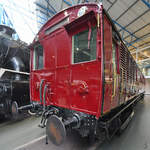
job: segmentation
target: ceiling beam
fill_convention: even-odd
[[[69,1],[65,0],[62,1],[68,5],[68,6],[72,6],[72,5]]]
[[[46,11],[47,11],[53,15],[56,13],[52,10],[47,8],[43,5],[38,3],[39,2],[34,2],[36,5]]]
[[[149,9],[150,7],[150,3],[149,2],[145,0],[141,0]]]
[[[47,13],[45,12],[40,9],[35,8],[37,9],[34,10],[38,11],[46,16],[47,16]],[[38,17],[44,20],[45,21],[47,21],[47,19],[43,17],[37,15],[37,17]],[[49,14],[48,17],[50,17]]]
[[[125,40],[123,40],[126,44],[128,48],[130,46],[136,49],[138,48],[129,43]]]
[[[145,45],[149,45],[150,44],[149,40],[148,42],[143,43],[137,46],[140,47]],[[130,49],[131,52],[133,49]]]
[[[135,40],[131,42],[129,43],[132,44],[133,44],[140,41],[147,36],[150,35],[150,32],[146,34],[139,37],[140,38]]]
[[[140,55],[142,55],[148,58],[150,58],[150,56],[144,53],[140,53]]]
[[[126,13],[140,0],[137,0],[127,8],[115,21],[117,21]]]
[[[145,47],[141,49],[137,49],[137,51],[133,52],[131,52],[131,54],[135,54],[136,52],[140,52],[149,48],[150,48],[150,46],[146,47]]]
[[[129,23],[123,27],[125,28],[125,29],[133,23],[139,19],[148,12],[150,11],[150,9],[147,9],[147,10],[137,17]],[[121,32],[121,30],[118,31]]]
[[[146,59],[139,60],[138,63],[148,61],[150,60],[150,58],[146,58]]]
[[[135,38],[135,40],[136,40],[140,39],[137,37],[132,33],[126,29],[124,27],[114,20],[112,21],[117,25],[123,30],[127,32],[130,36]],[[122,36],[123,40],[125,39],[123,38]],[[131,44],[131,43],[130,42],[130,44]]]
[[[133,32],[131,33],[134,34],[143,29],[149,25],[150,25],[150,21],[148,24],[146,24],[140,28]],[[130,35],[126,35],[128,36],[124,37],[125,40],[127,38],[130,37]]]
[[[56,9],[49,3],[49,0],[45,0],[47,3],[49,7],[50,5],[50,7],[53,11],[53,12],[57,13]]]
[[[108,1],[112,4],[111,5],[107,10],[107,12],[110,10],[117,1],[118,0],[116,0],[113,2]]]

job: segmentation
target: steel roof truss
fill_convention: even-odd
[[[126,13],[140,0],[137,0],[127,8],[115,21],[117,21]]]
[[[125,26],[124,27],[125,29],[134,22],[140,18],[148,12],[150,11],[150,9],[147,9],[146,11],[141,14],[141,15],[137,17]],[[120,29],[119,32],[121,31]]]

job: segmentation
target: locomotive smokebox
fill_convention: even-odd
[[[47,121],[46,128],[46,133],[50,141],[54,144],[58,146],[64,143],[64,142],[66,138],[66,130],[69,128],[79,128],[81,124],[82,116],[81,118],[78,114],[74,114],[72,117],[67,119],[68,120],[63,120],[57,116],[55,115],[50,116]]]

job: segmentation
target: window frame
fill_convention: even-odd
[[[78,64],[87,63],[93,62],[97,60],[97,52],[98,48],[97,43],[97,37],[98,33],[97,32],[97,28],[96,24],[94,25],[88,26],[88,28],[84,28],[79,30],[79,32],[77,32],[71,35],[71,51],[72,49],[71,54],[71,64],[74,65]],[[95,55],[96,53],[96,58],[95,59],[86,61],[78,62],[75,63],[74,60],[74,40],[73,40],[75,35],[76,35],[87,30],[88,30],[88,34],[89,36],[90,29],[91,27],[91,32],[92,32],[92,28],[93,26],[96,30],[96,50]],[[92,37],[92,33],[91,34]]]
[[[37,71],[45,69],[44,68],[44,48],[42,44],[38,42],[39,43],[36,43],[33,47],[33,66],[32,67],[33,71]],[[42,47],[43,57],[43,63],[42,68],[37,68],[39,69],[36,68],[37,62],[35,64],[36,59],[35,58],[35,51],[37,47],[38,47],[41,46]]]
[[[119,41],[117,41],[115,37],[114,37],[112,33],[112,46],[114,42],[115,46],[115,57],[116,69],[116,73],[119,74],[120,74],[120,45]],[[115,31],[114,32],[117,34]],[[113,51],[113,46],[112,49]]]

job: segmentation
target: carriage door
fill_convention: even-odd
[[[44,52],[43,45],[39,42],[38,42],[33,46],[32,57],[32,63],[30,77],[30,85],[31,97],[33,101],[40,101],[39,90],[41,78],[41,75],[43,71],[44,67],[44,61],[43,56]]]
[[[31,82],[29,83],[33,84],[31,86],[31,96],[33,101],[39,101],[40,103],[40,92],[41,94],[41,101],[43,101],[43,94],[45,85],[48,85],[52,90],[53,88],[52,92],[55,93],[54,91],[55,77],[55,70],[54,72],[55,64],[55,50],[54,37],[45,37],[44,40],[41,41],[37,43],[35,43],[33,51],[33,56],[32,54],[33,59],[31,71],[31,79],[30,77]],[[48,104],[52,103],[52,96],[50,92],[49,95],[47,96],[46,97],[46,104]]]
[[[83,27],[83,24],[75,28],[76,31],[72,34],[72,53],[71,58],[72,56],[71,69],[71,98],[71,107],[76,110],[82,111],[88,113],[96,114],[99,100],[100,80],[99,82],[100,76],[100,61],[97,60],[97,27],[96,25],[91,23],[92,22],[85,22]]]

